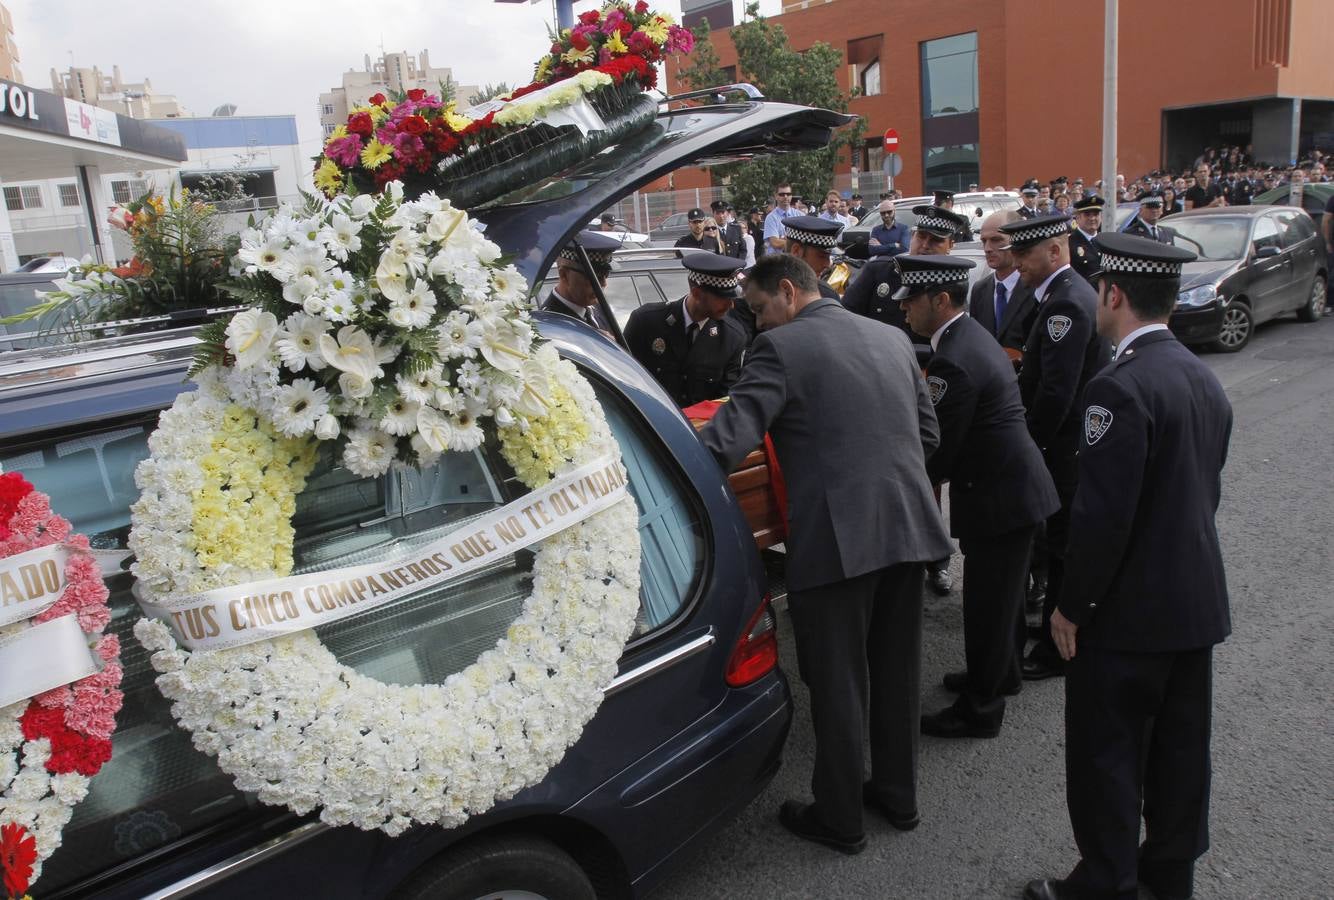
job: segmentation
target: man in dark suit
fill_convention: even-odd
[[[1176,301],[1182,263],[1196,258],[1187,250],[1116,233],[1100,236],[1099,330],[1118,345],[1117,359],[1088,384],[1082,409],[1078,488],[1071,516],[1067,584],[1051,623],[1055,639],[1068,664],[1066,690],[1066,764],[1068,808],[1081,859],[1066,879],[1030,882],[1024,896],[1033,900],[1096,897],[1133,899],[1142,884],[1159,900],[1186,900],[1193,892],[1194,861],[1208,848],[1212,647],[1230,634],[1228,596],[1215,520],[1233,416],[1222,387],[1208,367],[1174,338],[1166,325]],[[1141,811],[1147,838],[1139,846]]]
[[[609,274],[613,267],[613,254],[622,244],[613,235],[591,230],[585,230],[578,233],[573,241],[562,250],[557,259],[558,283],[540,309],[574,317],[603,332],[610,332],[605,313],[599,306],[597,295],[583,268],[577,246],[582,246],[588,257],[600,287],[605,288]]]
[[[816,747],[811,806],[788,800],[779,812],[782,824],[797,835],[852,854],[864,849],[863,802],[869,803],[903,831],[917,825],[916,769],[919,716],[922,563],[948,554],[949,542],[927,479],[925,461],[938,444],[937,426],[925,384],[904,332],[850,313],[840,303],[820,297],[814,270],[789,254],[774,254],[761,259],[749,272],[744,292],[762,328],[730,397],[700,434],[725,471],[756,447],[768,430],[787,480],[790,514],[788,600],[801,675],[810,689]],[[869,702],[871,781],[863,786],[863,744]]]
[[[625,328],[626,345],[633,356],[648,370],[681,407],[724,396],[738,378],[747,342],[742,328],[728,316],[739,293],[738,278],[739,265],[737,259],[707,252],[686,253],[681,262],[688,272],[689,293],[679,301],[647,303],[633,311]]]
[[[983,221],[979,234],[987,265],[992,271],[972,286],[969,302],[970,315],[981,325],[1005,348],[1021,352],[1030,330],[1036,307],[1031,289],[1024,285],[1015,266],[1011,251],[1001,248],[1009,245],[1009,237],[999,230],[1002,225],[1021,220],[1014,210],[1004,210],[992,214]]]
[[[723,254],[743,261],[746,257],[745,247],[740,227],[735,221],[730,221],[728,211],[728,204],[721,200],[716,200],[711,203],[711,211],[716,225],[719,230],[718,234],[723,246]]]
[[[855,222],[858,222],[867,215],[869,211],[865,206],[863,202],[863,197],[858,193],[854,193],[850,196],[848,214]]]
[[[1138,217],[1126,228],[1124,233],[1145,238],[1164,244],[1174,244],[1176,232],[1172,228],[1158,224],[1163,212],[1164,203],[1162,194],[1155,190],[1141,196]]]
[[[1074,227],[1069,235],[1070,265],[1085,281],[1090,281],[1092,274],[1097,267],[1097,252],[1093,249],[1092,242],[1099,232],[1104,204],[1102,198],[1096,195],[1090,195],[1073,204]]]
[[[1061,501],[1061,508],[1046,521],[1047,559],[1047,590],[1043,605],[1042,627],[1035,645],[1021,666],[1023,677],[1034,681],[1062,674],[1062,664],[1049,632],[1050,614],[1061,597],[1068,518],[1076,483],[1075,464],[1081,426],[1082,396],[1087,383],[1110,359],[1110,347],[1095,329],[1097,299],[1092,287],[1070,268],[1067,239],[1070,219],[1050,216],[1003,226],[1023,282],[1033,291],[1038,310],[1025,345],[1019,385],[1026,412],[1029,431],[1041,451]]]
[[[932,483],[950,482],[951,534],[958,539],[964,556],[963,612],[966,671],[946,675],[945,686],[961,694],[953,705],[920,720],[923,734],[948,738],[997,736],[1003,721],[1006,694],[1017,693],[1021,685],[1020,663],[1025,633],[1023,610],[1035,527],[1060,507],[1055,488],[1026,426],[1024,409],[1009,359],[986,330],[966,313],[967,278],[973,262],[944,256],[898,257],[903,285],[894,296],[901,302],[911,328],[920,333],[930,332],[934,352],[927,368],[927,387],[940,426],[940,444],[926,465]]]

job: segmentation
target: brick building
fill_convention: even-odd
[[[903,169],[895,184],[909,194],[937,187],[1017,185],[1028,178],[1097,177],[1101,166],[1103,3],[1092,0],[961,0],[785,0],[781,22],[797,50],[822,40],[845,53],[840,85],[862,91],[849,108],[867,120],[867,144],[856,154],[861,171],[881,170],[880,135],[891,126],[898,131]],[[1132,177],[1155,168],[1188,166],[1205,145],[1253,145],[1255,158],[1277,164],[1292,162],[1315,147],[1334,150],[1334,66],[1329,63],[1334,25],[1334,4],[1326,0],[1181,0],[1165,5],[1154,0],[1120,0],[1118,169]],[[726,28],[711,34],[722,65],[735,72],[736,54]],[[679,173],[674,182],[679,189],[708,176]],[[669,84],[680,91],[675,64],[668,64]]]

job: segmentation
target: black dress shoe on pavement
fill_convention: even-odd
[[[847,836],[838,834],[816,821],[813,815],[813,805],[801,803],[795,800],[787,800],[780,806],[779,817],[780,823],[789,831],[800,838],[821,844],[848,855],[857,855],[865,849],[866,839],[864,835]]]
[[[932,591],[939,596],[948,596],[952,589],[952,578],[947,567],[937,569],[927,568],[925,580]]]
[[[961,716],[952,708],[946,708],[935,714],[922,715],[920,721],[921,733],[929,736],[945,738],[996,738],[1000,730],[999,726],[989,726],[971,722]]]
[[[1062,662],[1051,662],[1031,656],[1022,661],[1020,668],[1023,679],[1029,681],[1043,680],[1064,675],[1064,667]]]
[[[864,804],[884,816],[895,829],[901,831],[909,831],[915,829],[921,820],[918,812],[903,813],[892,810],[878,797],[871,782],[865,782],[863,786],[863,796]]]
[[[1060,880],[1045,879],[1032,881],[1026,885],[1023,896],[1024,900],[1078,900],[1079,895],[1069,888]]]
[[[966,671],[945,673],[941,682],[945,688],[954,693],[962,693],[966,687],[967,679]],[[1017,684],[1009,688],[1003,689],[1002,693],[1007,696],[1015,696],[1020,693],[1021,685]]]

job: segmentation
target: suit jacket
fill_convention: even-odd
[[[1137,217],[1125,229],[1125,233],[1149,239],[1155,239],[1162,244],[1174,244],[1176,232],[1172,228],[1159,224],[1157,228],[1157,234],[1156,239],[1149,226]]]
[[[731,222],[720,228],[720,235],[724,243],[724,255],[745,261],[746,251],[742,235],[741,227],[735,222]]]
[[[970,315],[988,331],[1004,347],[1022,351],[1036,313],[1036,305],[1032,290],[1023,284],[1022,280],[1018,281],[1008,300],[999,328],[995,321],[995,291],[996,279],[994,273],[989,273],[970,288]]]
[[[932,482],[950,481],[951,535],[964,540],[996,536],[1041,522],[1061,507],[1051,475],[1027,430],[1025,413],[1010,360],[983,326],[968,316],[959,317],[945,329],[927,366],[927,385],[940,428],[940,445],[926,464]]]
[[[632,313],[624,330],[627,346],[632,355],[650,372],[679,406],[686,407],[702,401],[723,397],[739,376],[747,341],[742,329],[730,319],[706,320],[692,345],[685,332],[687,319],[683,300],[651,303],[640,307]]]
[[[557,313],[565,315],[587,324],[587,320],[575,314],[563,303],[556,297],[554,290],[540,308],[545,311]],[[601,310],[596,304],[591,307],[597,328],[607,331],[607,324]]]
[[[1096,312],[1097,296],[1091,286],[1071,269],[1066,269],[1055,276],[1038,308],[1025,345],[1019,383],[1031,435],[1044,454],[1073,459],[1078,447],[1084,390],[1088,382],[1110,359],[1110,345],[1096,332]]]
[[[728,471],[769,433],[783,470],[789,496],[788,585],[792,590],[804,590],[848,579],[900,563],[943,559],[950,553],[950,544],[926,474],[925,460],[938,445],[937,421],[909,341],[901,331],[852,314],[837,302],[823,298],[810,302],[790,323],[758,335],[731,396],[700,433],[702,441]]]
[[[1099,252],[1088,238],[1078,228],[1071,230],[1068,238],[1071,268],[1075,270],[1086,282],[1092,283],[1092,274],[1100,265]]]
[[[1021,218],[1026,219],[1031,219],[1039,217],[1040,215],[1036,208],[1031,208],[1021,204],[1016,210]]]
[[[1232,422],[1231,407],[1220,384],[1209,368],[1165,330],[1143,335],[1087,385],[1081,417],[1081,448],[1078,461],[1078,486],[1072,506],[1064,581],[1059,604],[1062,614],[1080,626],[1077,639],[1082,644],[1132,652],[1184,651],[1213,645],[1231,633],[1227,589],[1215,521]]]

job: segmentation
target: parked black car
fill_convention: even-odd
[[[63,845],[47,862],[38,887],[44,897],[140,898],[253,896],[489,898],[493,897],[616,898],[641,896],[756,796],[777,770],[792,714],[790,693],[777,664],[776,626],[754,537],[723,474],[668,396],[635,361],[604,337],[568,317],[537,313],[539,329],[592,382],[620,444],[640,511],[643,584],[638,622],[604,702],[575,745],[543,781],[453,830],[418,826],[395,838],[300,817],[243,793],[176,725],[131,626],[139,617],[128,572],[111,578],[112,629],[122,640],[125,704],[118,718],[113,754],[64,832]],[[180,393],[197,339],[192,329],[178,329],[0,355],[0,466],[22,471],[97,548],[125,548],[135,490],[134,474],[158,415]],[[663,173],[701,159],[748,158],[756,153],[821,147],[848,117],[822,110],[752,101],[668,112],[615,149],[479,210],[489,232],[533,284],[540,284],[560,249],[597,211]],[[297,567],[328,568],[376,541],[428,534],[512,499],[521,489],[494,447],[449,455],[431,471],[393,471],[379,479],[358,479],[338,467],[316,470],[296,507]],[[320,638],[343,663],[385,680],[438,683],[504,634],[526,592],[524,559],[519,555],[377,616],[355,617],[320,629]]]
[[[1300,321],[1310,322],[1322,316],[1326,303],[1327,269],[1323,243],[1309,215],[1296,208],[1261,206],[1197,209],[1171,216],[1163,222],[1176,232],[1176,244],[1199,255],[1199,260],[1184,266],[1180,295],[1169,325],[1180,340],[1192,344],[1208,344],[1220,352],[1237,352],[1248,343],[1257,325],[1294,311]]]

